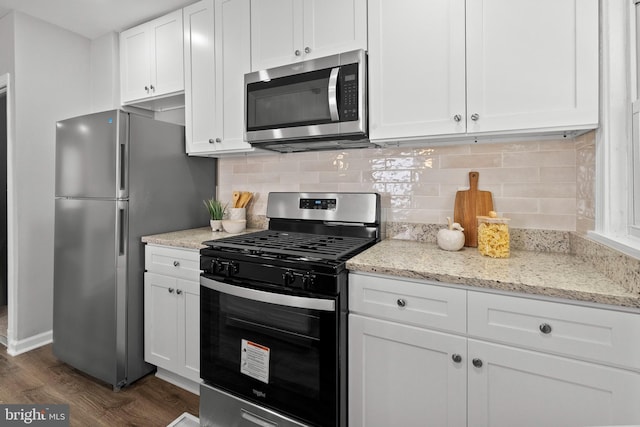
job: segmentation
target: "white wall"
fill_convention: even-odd
[[[120,104],[119,83],[119,37],[117,33],[112,32],[91,41],[91,87],[90,91],[91,97],[91,112],[96,112],[119,108]]]
[[[89,110],[91,97],[90,72],[91,44],[89,40],[75,34],[21,13],[14,13],[15,61],[14,93],[15,97],[14,123],[15,127],[14,154],[15,186],[15,209],[18,214],[16,237],[18,242],[16,271],[18,304],[17,311],[16,339],[20,341],[50,331],[52,327],[53,269],[54,202],[54,172],[55,124],[57,120],[85,113]]]

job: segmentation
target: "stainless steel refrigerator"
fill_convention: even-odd
[[[120,111],[114,110],[64,120],[56,123],[55,228],[53,327],[53,351],[56,357],[74,367],[119,389],[152,371],[154,367],[144,362],[143,294],[144,251],[141,236],[208,225],[208,214],[201,201],[212,196],[215,189],[216,163],[214,159],[188,157],[185,152],[183,127]]]

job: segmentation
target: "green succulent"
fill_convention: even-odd
[[[203,200],[204,205],[206,206],[209,212],[210,218],[212,220],[222,220],[228,204],[221,204],[223,203],[214,199],[209,199],[207,200]]]

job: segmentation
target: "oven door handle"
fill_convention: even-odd
[[[339,116],[337,96],[337,87],[338,77],[340,69],[339,67],[334,67],[331,71],[328,83],[328,99],[330,115],[331,121],[339,121]]]
[[[326,299],[303,297],[263,291],[233,285],[213,280],[201,275],[200,280],[200,284],[210,289],[226,294],[259,302],[269,303],[292,307],[332,312],[336,312],[336,302],[332,299]]]

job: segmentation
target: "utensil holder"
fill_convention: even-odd
[[[228,219],[233,220],[246,220],[246,208],[229,208],[229,212]]]

